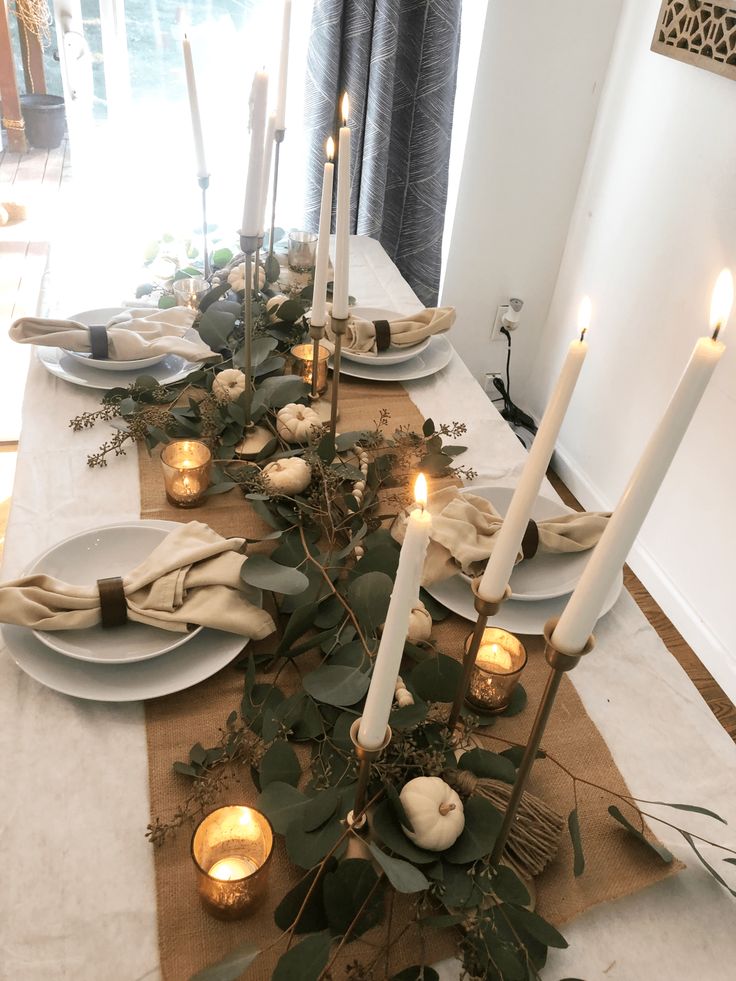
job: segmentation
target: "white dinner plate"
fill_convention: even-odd
[[[545,623],[551,618],[560,616],[568,601],[569,595],[534,602],[523,602],[511,599],[501,605],[501,609],[489,622],[490,626],[499,627],[515,634],[543,635]],[[458,575],[449,579],[425,588],[428,593],[453,612],[472,622],[476,621],[478,615],[474,605],[474,597],[468,581],[464,576]],[[602,617],[613,607],[621,592],[623,585],[623,572],[621,572],[605,599],[600,615]]]
[[[428,345],[424,351],[399,364],[378,366],[372,364],[341,360],[340,375],[375,381],[388,382],[417,380],[437,373],[448,365],[455,351],[450,342],[443,334],[431,336]],[[330,358],[330,368],[334,364]]]
[[[569,594],[575,589],[593,549],[574,553],[537,553],[533,558],[521,561],[512,572],[510,583],[513,600],[535,602]],[[505,516],[514,493],[514,488],[497,486],[474,486],[462,489],[461,493],[470,493],[488,500],[501,516]],[[532,519],[537,522],[573,513],[572,509],[558,501],[538,496],[531,513]]]
[[[134,382],[141,372],[137,370],[100,370],[72,357],[66,352],[58,348],[36,347],[36,353],[39,360],[49,373],[74,385],[96,390],[106,390],[116,387],[126,387]],[[176,355],[168,355],[156,364],[145,370],[145,374],[154,378],[162,385],[169,385],[178,382],[197,369],[199,365],[188,361]]]
[[[379,368],[403,363],[424,352],[428,346],[431,338],[428,337],[416,345],[409,347],[391,346],[387,349],[376,354],[355,351],[343,348],[342,357],[350,361]],[[406,319],[405,316],[394,311],[372,308],[354,307],[350,312],[361,319],[371,321],[383,320],[388,321],[400,319]]]
[[[74,585],[94,584],[99,579],[124,575],[145,560],[161,541],[180,524],[166,521],[131,521],[90,530],[70,537],[54,546],[36,559],[26,571],[25,575],[44,574]],[[95,663],[120,664],[135,662],[159,656],[184,644],[202,630],[201,626],[188,633],[178,633],[131,621],[119,627],[107,628],[98,625],[84,629],[55,631],[33,631],[35,637],[48,647],[68,657]]]
[[[31,630],[23,627],[4,625],[2,629],[3,638],[11,655],[21,670],[40,683],[63,694],[96,701],[125,702],[155,698],[183,690],[209,678],[232,661],[248,643],[247,639],[237,635],[206,628],[185,646],[156,658],[129,664],[95,664],[69,658],[49,649],[36,638]]]
[[[96,359],[88,352],[78,352],[65,350],[65,354],[89,366],[105,371],[128,370],[140,371],[161,361],[167,355],[161,354],[148,358],[126,361],[118,361],[107,359]],[[67,318],[87,326],[100,325],[106,325],[114,317],[127,310],[123,307],[113,307],[111,308],[99,308],[78,312],[71,315]]]

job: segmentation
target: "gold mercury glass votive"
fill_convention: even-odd
[[[210,289],[208,281],[204,278],[196,277],[176,280],[173,284],[173,289],[175,297],[179,306],[184,306],[197,310],[201,300]]]
[[[499,628],[487,628],[483,634],[475,665],[470,680],[466,700],[471,706],[486,712],[500,712],[508,707],[514,690],[527,661],[527,654],[525,648],[515,636]],[[465,643],[465,650],[467,654],[473,636],[471,632]]]
[[[161,459],[167,500],[175,506],[185,508],[199,505],[208,487],[212,457],[210,449],[202,442],[195,440],[176,440],[166,445],[161,454]]]
[[[219,808],[203,818],[194,831],[191,846],[191,854],[196,868],[198,892],[205,909],[217,918],[231,920],[238,919],[248,914],[265,893],[268,883],[268,869],[274,841],[273,830],[266,816],[252,807],[232,805]]]
[[[292,347],[291,351],[295,364],[295,373],[311,386],[313,369],[313,343],[304,343]],[[317,376],[317,394],[322,394],[327,390],[328,360],[331,352],[325,347],[320,344],[318,353]]]

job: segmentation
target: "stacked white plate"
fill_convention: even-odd
[[[453,349],[446,335],[439,333],[411,347],[392,346],[376,355],[352,351],[342,347],[340,374],[373,381],[410,381],[433,375],[446,367],[452,357]],[[369,321],[403,319],[405,315],[383,309],[356,307],[350,311],[356,316]]]
[[[116,387],[128,387],[142,372],[153,377],[162,385],[174,384],[195,370],[199,366],[177,355],[163,355],[130,361],[117,361],[106,359],[95,359],[88,353],[66,351],[60,348],[39,347],[36,348],[38,359],[51,374],[77,386],[99,390],[106,390]],[[69,319],[90,326],[107,324],[111,318],[124,311],[123,307],[93,309],[72,314]],[[193,340],[199,337],[192,327],[183,336]]]
[[[592,553],[588,551],[572,553],[537,553],[533,558],[520,562],[515,568],[510,579],[511,597],[489,624],[519,634],[542,634],[548,619],[560,616],[581,576]],[[477,618],[470,579],[464,575],[460,574],[427,588],[427,592],[449,609],[467,620],[475,622]],[[498,486],[472,486],[462,490],[488,500],[501,516],[505,515],[513,495],[513,488]],[[539,496],[532,510],[532,519],[537,522],[572,513],[572,509],[555,500]],[[601,614],[607,613],[616,602],[623,586],[622,572],[606,598]]]
[[[129,621],[123,626],[107,629],[97,626],[82,630],[40,631],[9,625],[2,626],[3,637],[11,654],[21,669],[40,683],[65,694],[87,699],[120,702],[158,697],[187,688],[211,676],[229,663],[248,643],[242,636],[199,627],[184,635]],[[73,536],[53,547],[35,560],[25,574],[45,574],[76,585],[95,583],[98,579],[124,575],[144,560],[178,523],[165,521],[134,521],[100,528]]]

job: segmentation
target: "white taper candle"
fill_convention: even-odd
[[[335,263],[332,316],[338,319],[347,319],[349,311],[349,269],[350,253],[349,240],[351,195],[350,176],[351,131],[347,124],[349,113],[349,100],[346,92],[342,101],[342,111],[344,124],[340,129],[339,138]]]
[[[241,234],[251,237],[256,237],[260,230],[260,210],[262,191],[262,180],[264,157],[264,141],[266,122],[266,110],[268,90],[268,75],[264,72],[255,72],[250,97],[250,139],[249,162]]]
[[[604,600],[620,571],[660,487],[725,347],[718,337],[728,318],[733,298],[733,281],[729,270],[724,270],[717,282],[711,309],[712,337],[702,337],[697,341],[689,362],[661,421],[650,439],[614,512],[554,630],[551,640],[554,647],[563,653],[578,654],[584,647],[600,615]]]
[[[183,41],[183,52],[188,95],[197,166],[197,175],[200,179],[209,176],[206,163],[197,89],[190,41],[185,34]]]
[[[324,327],[326,322],[326,295],[332,215],[332,205],[334,170],[334,165],[332,161],[334,154],[334,141],[331,136],[327,142],[326,151],[328,159],[324,166],[323,183],[320,213],[319,232],[315,265],[315,272],[311,318],[311,325],[318,327]]]
[[[276,130],[285,130],[285,122],[287,87],[291,20],[292,0],[284,0],[283,12],[281,50],[279,69],[277,102],[276,111]]]
[[[432,522],[430,513],[423,508],[427,497],[425,476],[421,473],[416,481],[415,496],[420,507],[410,511],[389,607],[378,651],[375,659],[371,681],[358,733],[358,741],[365,750],[376,749],[383,743],[393,701],[412,608],[417,602]]]
[[[488,602],[499,602],[503,597],[514,567],[528,523],[555,446],[561,426],[573,394],[588,348],[584,337],[589,325],[591,310],[590,301],[586,296],[581,303],[578,318],[581,337],[571,343],[557,382],[544,414],[482,578],[478,588],[479,597]]]
[[[276,124],[276,118],[275,114],[271,114],[268,119],[265,133],[261,196],[260,211],[260,220],[259,235],[263,235],[265,227],[265,220],[270,182],[272,157],[274,142],[274,136]]]

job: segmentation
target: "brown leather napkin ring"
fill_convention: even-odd
[[[101,620],[103,628],[109,628],[124,625],[127,621],[127,605],[122,578],[118,577],[97,580],[101,611]]]
[[[531,559],[536,555],[539,545],[539,530],[537,525],[534,521],[530,519],[522,540],[521,547],[523,559]]]
[[[88,328],[92,358],[101,360],[109,358],[109,345],[108,340],[107,327],[103,325],[93,325]]]
[[[376,348],[378,353],[388,349],[391,343],[391,331],[389,321],[385,320],[374,320]]]

